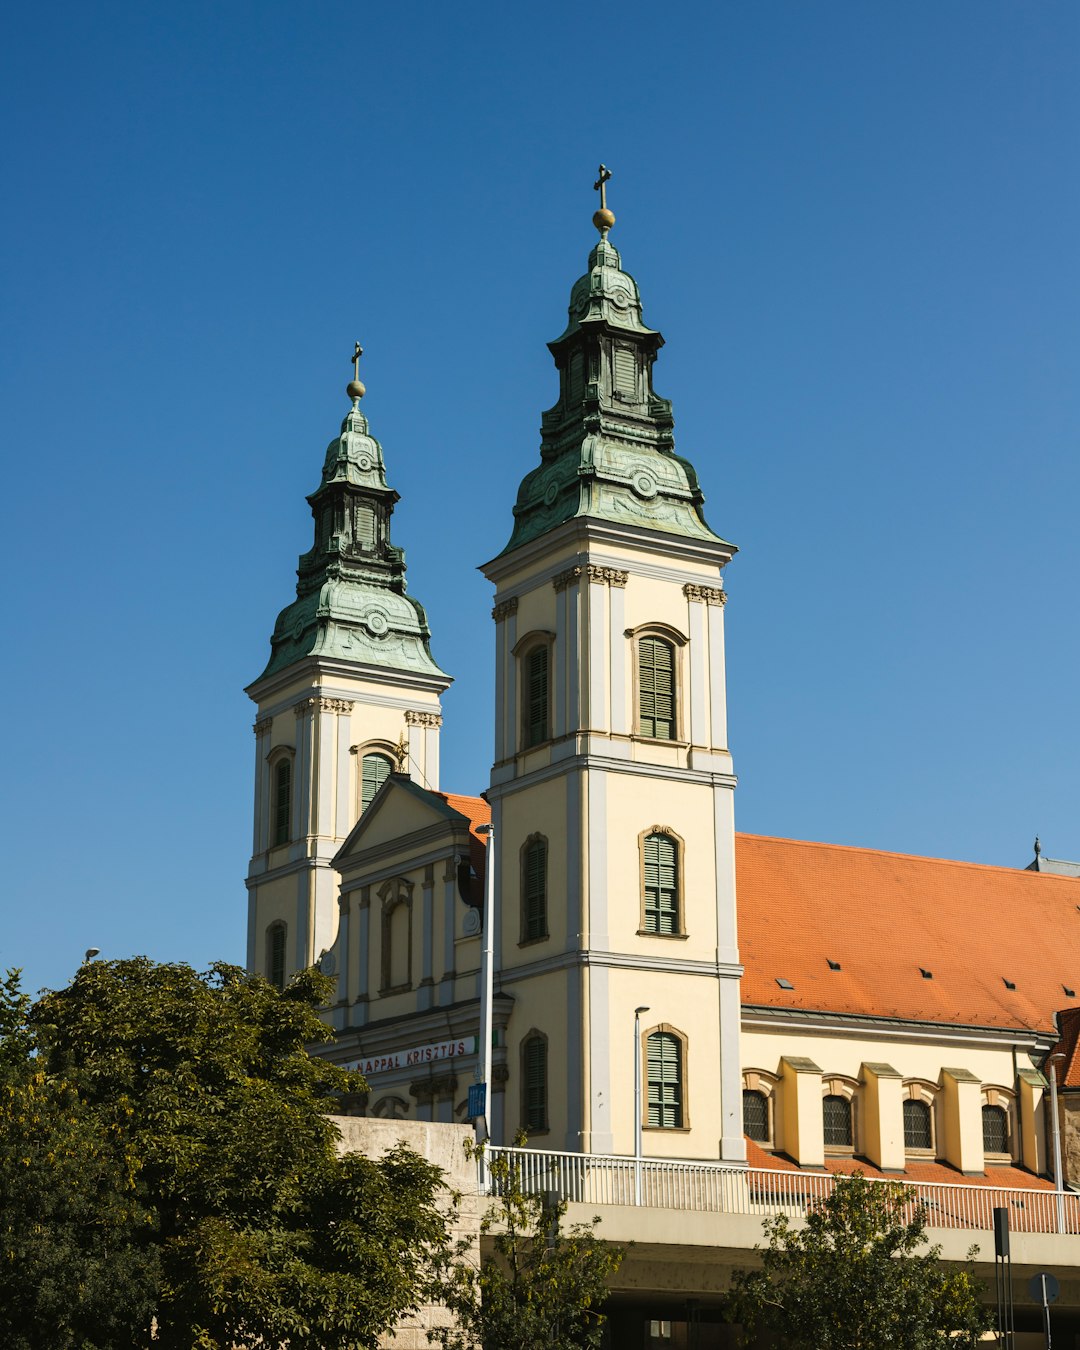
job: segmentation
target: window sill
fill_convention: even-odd
[[[400,984],[400,985],[383,988],[379,990],[380,997],[387,997],[409,992],[411,991],[412,987],[411,983]]]
[[[927,1149],[923,1148],[911,1148],[905,1147],[905,1158],[920,1162],[934,1162],[937,1158],[936,1150],[932,1148]]]
[[[824,1149],[824,1153],[827,1158],[854,1158],[856,1151],[854,1146],[843,1146],[827,1145]]]
[[[517,945],[521,948],[529,947],[550,941],[550,933],[546,933],[536,937],[520,939]]]
[[[678,749],[690,749],[690,741],[673,738],[666,738],[646,736],[635,731],[629,738],[633,741],[647,745],[663,746]]]
[[[656,938],[667,941],[671,940],[682,941],[688,940],[689,934],[682,932],[665,934],[645,929],[638,929],[636,935],[641,937]]]
[[[653,1126],[645,1123],[642,1128],[645,1133],[666,1134],[690,1134],[690,1128],[688,1125],[678,1126]]]

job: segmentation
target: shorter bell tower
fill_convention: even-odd
[[[359,406],[366,389],[359,379],[360,343],[353,353],[354,375],[346,390],[351,406],[325,455],[320,484],[307,499],[314,519],[314,544],[298,560],[296,597],[276,618],[267,668],[246,690],[256,705],[253,850],[247,880],[249,895],[247,965],[280,986],[296,971],[318,961],[334,944],[338,921],[338,878],[331,861],[360,815],[391,772],[406,772],[427,788],[439,788],[440,695],[452,682],[431,656],[429,627],[423,606],[406,592],[404,551],[391,542],[391,516],[400,496],[387,483],[383,451]]]

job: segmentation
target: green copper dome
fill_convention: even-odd
[[[675,454],[671,403],[652,392],[652,367],[664,338],[643,324],[640,292],[634,278],[622,269],[619,252],[607,241],[606,231],[589,256],[587,272],[572,287],[567,328],[549,347],[561,377],[559,402],[542,416],[541,464],[522,481],[514,509],[515,527],[504,554],[577,516],[646,527],[686,537],[725,543],[709,528],[702,511],[703,497],[693,465]]]
[[[399,495],[387,485],[382,447],[370,432],[357,398],[327,450],[319,488],[308,498],[315,524],[313,548],[299,557],[297,599],[279,614],[271,641],[272,653],[261,679],[307,657],[335,658],[368,665],[447,678],[430,653],[430,633],[424,608],[406,593],[404,551],[390,542],[390,517]]]

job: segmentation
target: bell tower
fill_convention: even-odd
[[[353,377],[346,390],[351,406],[325,455],[320,484],[307,499],[314,519],[314,544],[298,560],[296,597],[276,618],[267,668],[246,690],[257,706],[253,849],[247,881],[249,896],[247,964],[279,985],[332,947],[338,923],[338,878],[330,862],[362,811],[391,771],[408,772],[425,787],[439,788],[440,695],[452,681],[433,661],[425,609],[406,592],[404,551],[391,542],[391,516],[399,496],[387,483],[383,452],[359,406],[366,389],[359,379],[360,343],[355,344]]]
[[[635,1060],[642,1076],[641,1122],[645,1154],[744,1160],[739,1053],[740,1008],[734,865],[733,773],[726,722],[723,568],[737,550],[708,526],[695,467],[675,452],[672,405],[653,391],[653,369],[664,338],[643,323],[640,292],[608,237],[616,219],[605,201],[609,171],[600,166],[601,204],[592,221],[601,235],[571,293],[567,327],[549,346],[559,375],[559,400],[541,419],[540,463],[520,484],[510,542],[482,571],[495,584],[496,666],[495,758],[489,792],[495,830],[499,920],[495,935],[498,984],[515,999],[508,1063],[545,1066],[547,1117],[524,1093],[519,1123],[534,1131],[544,1120],[551,1147],[600,1153],[632,1153],[636,1121]],[[518,1124],[509,1101],[507,1137]]]

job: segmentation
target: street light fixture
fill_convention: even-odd
[[[100,949],[95,947],[91,947],[86,950],[84,955],[83,964],[87,964],[94,958],[100,954]]]
[[[650,1011],[649,1006],[640,1006],[635,1009],[634,1034],[634,1116],[635,1204],[641,1205],[641,1168],[643,1147],[642,1140],[642,1074],[640,1032],[640,1019],[642,1014]]]
[[[483,938],[481,976],[479,1032],[480,1041],[477,1063],[477,1076],[484,1086],[484,1115],[476,1122],[477,1142],[489,1142],[491,1138],[492,1096],[492,1056],[493,948],[495,869],[495,832],[493,824],[483,824],[476,827],[476,833],[487,837],[483,918]],[[485,1152],[481,1160],[482,1184],[486,1188],[487,1160]]]

